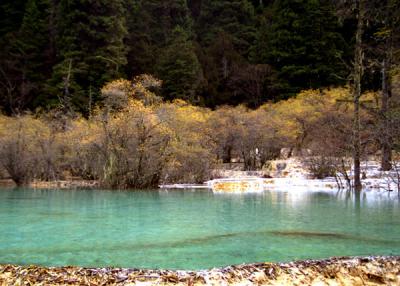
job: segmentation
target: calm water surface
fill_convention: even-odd
[[[50,266],[75,265],[94,267],[112,266],[127,267],[184,269],[201,269],[242,263],[272,261],[285,261],[308,258],[325,258],[331,256],[356,255],[400,255],[400,206],[397,194],[363,194],[358,197],[345,192],[292,192],[278,191],[240,195],[215,194],[207,191],[153,191],[141,192],[84,190],[74,191],[18,189],[0,189],[0,263],[35,264]]]

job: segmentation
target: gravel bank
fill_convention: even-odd
[[[199,271],[142,270],[138,269],[112,268],[96,268],[62,267],[49,268],[34,266],[0,265],[0,285],[400,285],[400,255],[390,257],[353,257],[332,258],[324,260],[310,260],[287,263],[262,263],[232,266],[224,268]]]

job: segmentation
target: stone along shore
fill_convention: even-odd
[[[286,263],[262,263],[232,266],[224,268],[198,271],[142,270],[138,269],[112,268],[51,267],[4,265],[0,265],[0,285],[400,285],[400,256],[380,257],[376,257],[332,258],[324,260],[309,260]]]

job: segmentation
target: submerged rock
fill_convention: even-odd
[[[332,258],[324,260],[309,260],[286,263],[264,263],[230,266],[225,268],[200,271],[145,270],[120,268],[91,268],[69,267],[51,267],[4,265],[0,265],[0,285],[400,285],[400,256],[376,257]]]

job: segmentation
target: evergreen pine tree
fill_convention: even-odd
[[[164,82],[162,90],[163,96],[167,99],[181,98],[191,102],[199,101],[195,97],[196,90],[201,80],[201,69],[194,49],[193,38],[194,38],[192,17],[186,0],[169,0],[165,1],[151,0],[143,0],[137,2],[132,5],[133,16],[129,21],[129,34],[128,41],[129,49],[127,71],[128,75],[132,76],[144,73],[156,74]]]
[[[201,9],[200,14],[196,20],[196,25],[197,38],[200,45],[199,54],[200,61],[204,71],[206,85],[203,92],[207,105],[212,106],[230,103],[236,104],[239,100],[228,86],[234,73],[240,69],[245,65],[249,55],[250,48],[253,43],[255,36],[255,31],[254,27],[255,21],[254,6],[247,0],[223,0],[219,1],[203,0],[201,3]]]
[[[179,26],[192,36],[192,19],[187,4],[185,0],[167,0],[163,1],[155,0],[140,0],[130,4],[130,11],[131,15],[128,19],[129,34],[127,43],[129,48],[128,59],[127,72],[129,76],[136,75],[143,73],[155,73],[159,55],[167,44],[172,32],[176,26]]]
[[[0,4],[0,38],[1,38],[8,33],[12,32],[16,32],[19,28],[21,24],[22,20],[24,16],[25,6],[26,0],[2,0]]]
[[[186,30],[179,26],[177,26],[173,31],[167,47],[163,50],[158,63],[158,75],[161,80],[163,80],[163,92],[166,99],[170,99],[180,98],[192,103],[198,103],[199,100],[196,96],[196,90],[201,81],[201,68],[194,50],[193,44],[190,39],[190,36]]]
[[[48,0],[28,0],[26,6],[25,13],[19,33],[17,44],[21,53],[21,63],[23,63],[25,76],[27,80],[33,83],[43,83],[46,75],[47,77],[46,70],[47,57],[46,50],[48,49],[49,37],[49,28],[48,24],[49,14],[49,8],[50,6]]]
[[[272,25],[262,25],[258,37],[256,49],[259,56],[258,61],[272,65],[277,70],[284,96],[291,96],[303,89],[316,88],[344,83],[346,71],[341,58],[346,51],[347,46],[338,30],[338,21],[334,14],[334,10],[329,1],[301,0],[292,1],[288,0],[278,0],[274,4],[272,16]]]
[[[250,48],[253,43],[255,35],[255,31],[254,26],[255,22],[254,7],[248,0],[223,0],[219,1],[207,0],[202,0],[201,13],[198,19],[196,27],[197,32],[201,45],[205,47],[212,45],[218,36],[222,33],[229,35],[232,39],[233,44],[236,50],[243,56],[247,57]]]
[[[126,49],[124,45],[124,41],[126,34],[125,8],[123,0],[91,0],[87,1],[79,0],[61,0],[59,5],[57,19],[57,38],[56,42],[59,58],[54,70],[52,78],[49,82],[49,95],[55,104],[60,98],[64,105],[69,103],[81,111],[87,111],[91,103],[99,99],[99,89],[104,83],[120,76],[126,63]]]
[[[127,57],[126,74],[130,77],[144,73],[153,74],[156,60],[156,55],[157,45],[152,36],[153,26],[159,24],[154,21],[150,11],[148,11],[143,7],[144,1],[133,1],[129,5],[128,9],[129,13],[129,17],[127,19],[128,34],[126,43],[128,50]]]
[[[27,0],[24,11],[19,30],[8,33],[2,40],[6,46],[0,55],[2,80],[6,82],[10,85],[14,85],[13,93],[8,94],[9,100],[7,109],[10,113],[28,107],[35,107],[34,103],[43,89],[43,83],[48,75],[48,63],[49,35],[49,28],[48,24],[49,16],[49,4],[48,0]]]

